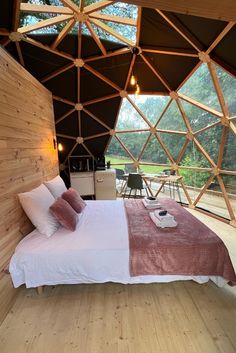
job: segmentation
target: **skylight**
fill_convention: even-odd
[[[103,39],[128,45],[135,45],[136,39],[137,6],[133,5],[110,1],[110,4],[102,0],[60,0],[27,0],[22,2],[21,6],[20,33],[31,33],[37,34],[48,33],[78,33],[79,23],[82,23],[82,34],[91,35],[96,41]]]

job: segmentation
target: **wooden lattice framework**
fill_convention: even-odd
[[[78,132],[77,137],[65,134],[57,134],[58,138],[62,137],[73,141],[73,146],[61,165],[62,170],[78,144],[81,144],[88,154],[93,155],[84,142],[105,135],[116,138],[121,146],[131,158],[136,167],[140,165],[140,161],[150,138],[154,136],[162,147],[169,161],[168,166],[173,169],[179,174],[181,167],[180,163],[190,140],[194,143],[196,147],[209,162],[210,168],[200,168],[188,167],[189,169],[199,171],[203,170],[211,172],[211,175],[193,203],[183,182],[182,187],[191,208],[196,206],[212,181],[217,179],[223,195],[229,215],[231,225],[236,226],[236,219],[222,178],[223,174],[236,176],[236,171],[222,170],[222,163],[227,136],[230,130],[236,136],[235,116],[230,116],[222,88],[216,73],[216,64],[211,56],[212,51],[234,26],[235,22],[230,21],[207,49],[203,53],[201,45],[192,33],[172,20],[171,16],[156,8],[157,13],[186,41],[191,45],[194,51],[193,53],[186,53],[179,51],[140,48],[140,32],[142,7],[139,8],[137,20],[117,16],[105,15],[99,11],[115,3],[116,1],[102,0],[86,7],[83,0],[78,7],[72,0],[61,0],[64,6],[58,6],[38,5],[26,3],[16,0],[13,19],[12,32],[0,27],[0,35],[2,36],[1,45],[6,46],[11,42],[15,43],[20,62],[24,67],[24,59],[21,48],[21,41],[23,41],[69,60],[69,64],[58,69],[40,80],[44,83],[74,67],[77,71],[77,102],[71,101],[63,97],[53,96],[54,100],[65,103],[68,107],[68,111],[61,116],[55,123],[58,124],[65,119],[69,118],[72,113],[77,112],[78,120]],[[122,97],[116,120],[117,121],[122,103],[122,99],[127,99],[148,126],[144,131],[148,131],[149,135],[140,153],[139,157],[135,159],[129,149],[124,145],[119,137],[120,132],[105,123],[88,109],[92,104],[109,100],[117,97]],[[154,125],[150,122],[148,117],[143,114],[133,100],[129,97],[128,86],[133,67],[138,55],[131,50],[135,47],[140,49],[139,56],[143,62],[154,74],[157,80],[161,82],[169,93],[170,100]],[[171,86],[166,79],[148,58],[145,54],[151,52],[166,55],[193,57],[198,59],[198,63],[188,76],[175,91],[171,91]],[[191,98],[180,93],[179,90],[183,85],[194,73],[202,63],[206,63],[208,67],[220,105],[221,111],[217,111]],[[187,130],[180,132],[165,129],[165,133],[174,134],[178,133],[185,136],[185,142],[176,160],[173,158],[159,135],[164,130],[158,129],[157,125],[173,100],[175,100]],[[91,62],[104,59],[113,56],[119,56],[131,52],[133,56],[124,87],[120,87],[111,80],[100,73],[90,66]],[[81,91],[80,72],[82,68],[115,89],[117,93],[81,103],[80,99]],[[193,133],[189,120],[182,104],[183,100],[217,117],[217,122]],[[217,125],[223,126],[218,158],[216,164],[198,140],[198,134]],[[64,27],[50,46],[45,45],[27,36],[30,32],[60,23],[65,23]],[[85,59],[81,58],[82,32],[82,25],[84,23],[102,54]],[[57,49],[58,46],[76,24],[78,24],[78,52],[76,58]],[[108,131],[84,137],[81,130],[81,114],[82,110]],[[125,43],[126,48],[108,52],[93,27],[94,25]],[[19,27],[20,12],[54,14],[55,16],[24,27]],[[133,42],[102,22],[107,21],[136,27],[136,41]],[[125,132],[134,132],[137,130],[130,130]],[[151,162],[150,165],[160,165]]]

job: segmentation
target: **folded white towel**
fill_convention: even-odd
[[[152,204],[147,203],[145,199],[142,199],[143,205],[144,203],[145,208],[150,209],[154,209],[161,208],[161,205],[158,203],[150,203]]]
[[[165,220],[163,221],[159,220],[154,214],[154,212],[151,212],[149,213],[150,217],[156,226],[161,228],[172,227],[176,227],[178,223],[173,219],[171,220],[165,221]]]
[[[147,202],[145,203],[152,204],[159,204],[159,202],[157,198],[153,198],[155,199],[153,200],[148,199],[148,197],[146,197],[143,199]]]
[[[162,221],[166,220],[164,221],[174,220],[174,216],[168,213],[167,214],[162,216],[158,214],[160,213],[158,212],[162,212],[160,211],[154,211],[154,214],[156,218],[157,216],[158,220]]]

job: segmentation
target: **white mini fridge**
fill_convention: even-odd
[[[114,169],[108,169],[106,170],[96,171],[95,174],[95,194],[96,200],[112,200],[116,199],[116,173]]]

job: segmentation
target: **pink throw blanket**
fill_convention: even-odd
[[[169,199],[160,199],[161,206],[174,216],[178,224],[176,228],[158,228],[151,220],[149,214],[150,210],[147,210],[140,199],[124,200],[127,217],[129,232],[130,262],[130,276],[149,275],[183,275],[198,276],[202,275],[209,276],[221,276],[229,281],[229,284],[236,285],[236,275],[229,256],[227,248],[219,237],[206,226],[173,200]]]

